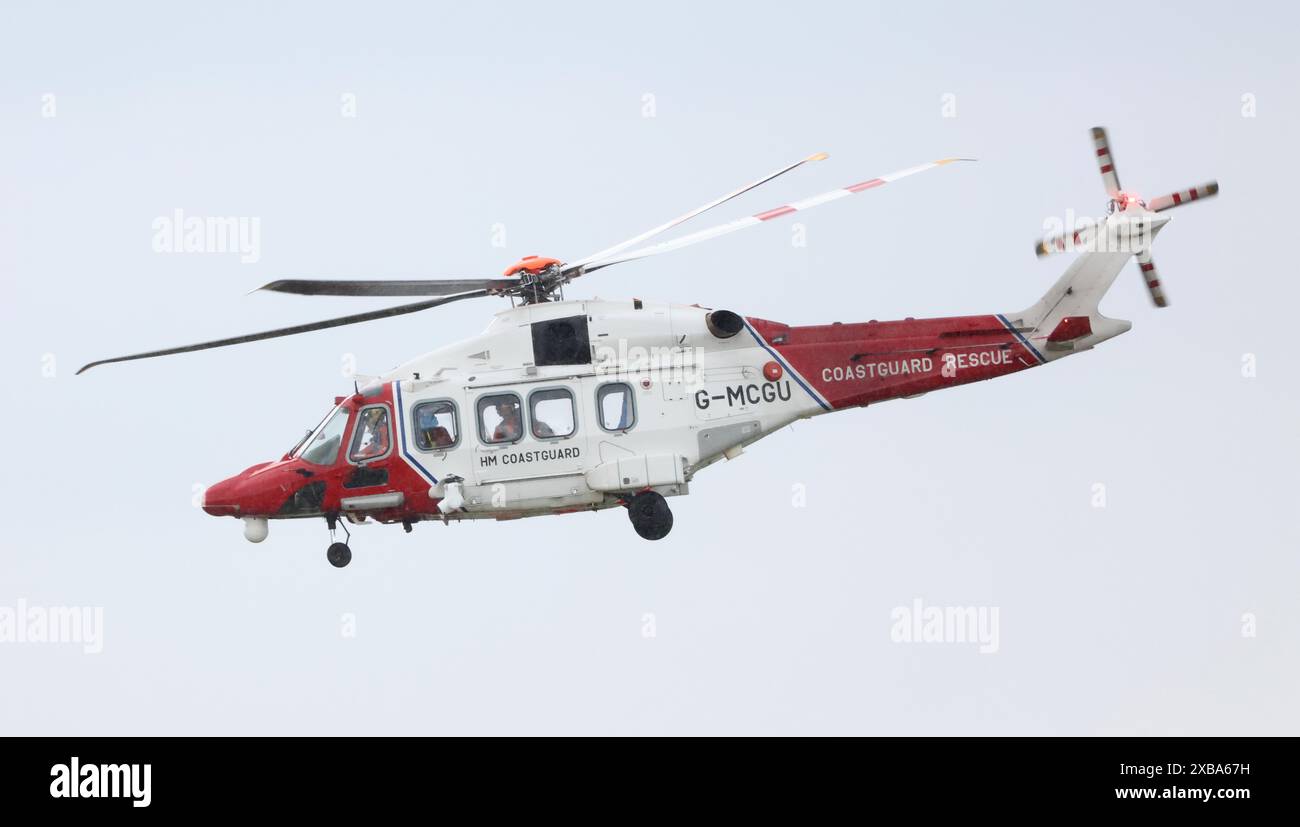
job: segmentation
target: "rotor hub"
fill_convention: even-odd
[[[520,276],[522,279],[522,274],[530,274],[534,276],[541,274],[549,268],[558,268],[562,263],[559,259],[530,255],[522,258],[504,271],[504,276],[509,277]]]
[[[553,292],[563,284],[562,263],[559,259],[530,255],[522,258],[503,272],[506,277],[518,277],[520,285],[510,294],[520,296],[525,303],[538,303],[550,300]]]
[[[1108,203],[1108,214],[1116,212],[1123,212],[1131,208],[1136,207],[1143,209],[1147,209],[1147,203],[1136,194],[1124,191],[1119,191]]]

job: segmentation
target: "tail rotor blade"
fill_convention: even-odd
[[[1056,234],[1044,237],[1035,244],[1035,254],[1040,258],[1057,253],[1077,251],[1085,249],[1095,235],[1096,225],[1091,225],[1067,234]]]
[[[1092,132],[1097,160],[1107,194],[1113,198],[1119,194],[1121,189],[1113,158],[1111,152],[1107,135],[1105,129],[1101,127],[1093,127]]]
[[[948,158],[905,169],[839,189],[739,219],[669,241],[616,254],[610,257],[593,260],[582,268],[583,272],[590,272],[610,265],[647,257],[671,251],[725,235],[743,228],[763,223],[797,211],[804,210],[867,190],[876,188],[908,176],[957,161],[973,161],[973,158]]]
[[[826,152],[819,152],[799,160],[670,221],[611,247],[565,265],[565,271],[578,271],[586,264],[610,257],[617,253],[641,243],[751,190],[809,162],[823,160],[829,156]]]
[[[1219,191],[1219,186],[1216,180],[1205,184],[1186,190],[1155,198],[1149,201],[1148,208],[1154,212],[1159,212],[1194,201],[1215,196]]]
[[[293,335],[412,313],[460,300],[490,295],[487,291],[476,291],[357,314],[267,331],[189,345],[100,360],[89,363],[78,370],[77,375],[99,365],[144,359],[210,349]]]
[[[1143,279],[1151,295],[1152,300],[1157,307],[1163,308],[1169,305],[1160,282],[1160,278],[1149,251],[1143,250],[1136,255]]]

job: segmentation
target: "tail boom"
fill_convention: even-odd
[[[756,318],[747,319],[751,333],[818,401],[824,411],[840,410],[989,379],[1044,364],[1048,357],[1003,315],[991,315],[806,326],[792,326]]]
[[[757,318],[747,318],[749,331],[784,370],[791,373],[825,411],[862,406],[1016,373],[1089,348],[1130,330],[1131,322],[1103,317],[1097,306],[1135,252],[1129,250],[1081,253],[1037,303],[1016,313],[807,326],[793,326]],[[1168,219],[1157,219],[1151,228],[1152,237]]]

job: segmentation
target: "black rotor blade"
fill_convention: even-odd
[[[77,371],[78,375],[91,368],[105,364],[137,360],[216,348],[281,337],[413,313],[464,299],[480,297],[491,295],[487,290],[476,291],[336,318],[278,329],[184,346],[100,360],[88,363]]]
[[[403,280],[337,280],[291,279],[277,280],[262,286],[258,290],[300,295],[356,296],[386,297],[403,296],[437,296],[454,294],[477,290],[500,292],[520,286],[518,279],[496,278],[466,278],[462,279]]]

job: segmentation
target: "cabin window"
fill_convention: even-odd
[[[301,454],[302,460],[317,465],[331,465],[337,460],[350,413],[348,409],[340,407],[318,429],[313,437]]]
[[[390,447],[390,437],[387,407],[382,405],[365,407],[359,413],[349,454],[349,459],[354,462],[362,462],[378,459],[388,454]]]
[[[477,403],[477,415],[480,438],[485,444],[503,444],[516,442],[523,437],[522,404],[517,394],[510,393],[488,395],[480,397]]]
[[[611,383],[600,386],[597,391],[597,406],[600,425],[605,431],[626,431],[632,428],[636,423],[635,406],[632,387],[625,383]]]
[[[425,451],[437,451],[455,446],[459,440],[459,431],[457,413],[454,403],[448,400],[440,400],[419,403],[414,406],[412,417],[414,421],[415,442],[418,449]]]
[[[588,321],[585,315],[575,316],[536,322],[531,325],[535,366],[591,364],[591,349],[589,344]]]
[[[571,391],[565,388],[552,388],[535,391],[529,396],[530,414],[529,418],[533,437],[540,440],[562,438],[572,436],[576,429],[576,415],[574,397]]]

